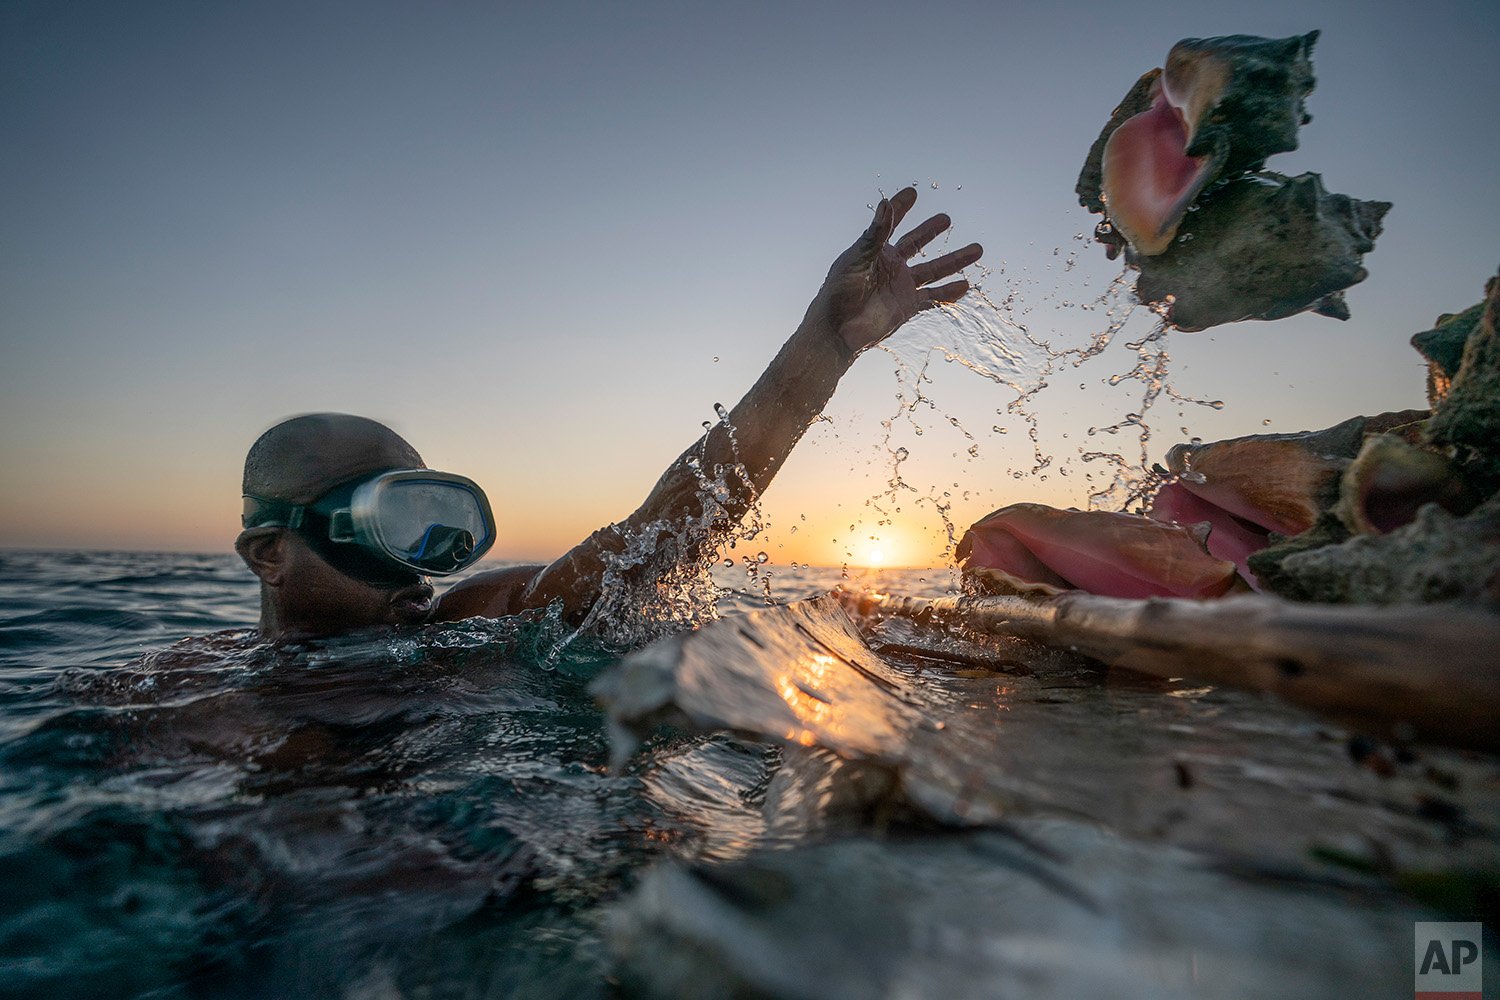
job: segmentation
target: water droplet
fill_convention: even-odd
[[[756,561],[761,564],[763,564],[767,562],[769,558],[768,553],[761,551],[756,554]]]
[[[1262,420],[1262,426],[1269,426],[1272,422],[1271,418],[1266,418]]]
[[[936,181],[930,183],[930,190],[938,190],[938,185]]]
[[[1193,234],[1189,233],[1183,233],[1178,237],[1177,242],[1180,244],[1185,244],[1193,239]]]
[[[714,356],[712,359],[712,363],[718,364],[720,360],[719,356]]]

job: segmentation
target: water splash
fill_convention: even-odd
[[[951,556],[961,533],[952,509],[977,491],[957,483],[923,485],[903,469],[916,446],[902,434],[932,442],[934,429],[957,434],[958,449],[952,456],[974,469],[972,480],[993,480],[993,472],[979,465],[987,450],[984,433],[971,417],[949,412],[933,397],[935,359],[967,370],[1008,391],[988,434],[1006,435],[1017,420],[1024,429],[1031,460],[1008,472],[1016,481],[1077,477],[1089,508],[1140,510],[1166,475],[1151,463],[1153,408],[1162,402],[1223,409],[1223,401],[1196,398],[1178,390],[1171,381],[1167,303],[1143,309],[1133,295],[1134,272],[1124,268],[1109,277],[1102,291],[1089,292],[1089,275],[1076,269],[1090,236],[1079,232],[1069,244],[1041,252],[1041,267],[981,269],[970,294],[956,304],[932,310],[879,348],[895,361],[895,407],[881,423],[885,482],[863,502],[870,539],[919,508],[934,514],[945,559]],[[698,458],[690,460],[703,508],[680,527],[661,522],[635,527],[606,566],[603,593],[583,629],[627,647],[714,620],[717,605],[729,591],[711,575],[715,566],[743,570],[746,587],[767,604],[777,603],[768,535],[769,525],[743,464],[707,467]],[[1040,402],[1060,377],[1110,356],[1121,341],[1134,358],[1109,374],[1077,383],[1082,390],[1092,382],[1136,393],[1117,421],[1088,428],[1086,437],[1127,435],[1135,447],[1056,446],[1056,429],[1043,436]],[[730,517],[729,499],[740,490],[753,497],[743,521]],[[862,530],[858,522],[850,523],[843,572],[847,577]],[[734,443],[734,431],[724,407],[716,405],[718,421]],[[737,544],[759,540],[758,554],[735,553]],[[942,253],[951,237],[950,229],[929,252]]]
[[[1122,268],[1101,292],[1091,297],[1072,295],[1061,282],[1042,290],[1041,280],[1023,267],[1019,275],[1008,275],[1003,261],[995,271],[985,271],[968,297],[938,313],[946,323],[947,343],[930,348],[945,359],[1014,393],[995,414],[1021,420],[1031,449],[1031,467],[1011,470],[1014,480],[1032,477],[1045,481],[1051,471],[1064,478],[1083,468],[1088,487],[1087,502],[1091,508],[1139,509],[1162,481],[1149,460],[1153,441],[1151,410],[1164,398],[1179,405],[1223,409],[1222,400],[1196,398],[1177,389],[1171,382],[1168,342],[1172,329],[1165,318],[1171,301],[1143,309],[1133,295],[1134,272]],[[1105,355],[1128,328],[1147,324],[1140,335],[1122,345],[1136,356],[1130,366],[1098,380],[1110,388],[1135,385],[1140,395],[1117,422],[1089,428],[1086,436],[1132,434],[1137,441],[1135,450],[1076,447],[1074,454],[1060,456],[1044,446],[1038,402],[1060,374],[1088,364]],[[1097,314],[1081,342],[1068,344],[1058,332],[1042,333],[1043,325],[1056,332],[1078,314]],[[1073,270],[1081,247],[1076,245],[1064,257],[1062,271]],[[897,367],[898,386],[912,380],[909,364]],[[926,371],[926,359],[916,369],[919,386]],[[1009,430],[997,422],[990,432],[1002,435]],[[935,410],[938,406],[924,394],[919,401]],[[1064,248],[1057,247],[1050,256],[1064,256]],[[1075,244],[1086,242],[1085,234],[1076,235]],[[1091,468],[1102,463],[1102,473]]]
[[[736,431],[727,408],[716,402],[717,426],[705,423],[709,433],[722,426],[735,461],[706,467],[704,460],[709,434],[683,459],[696,484],[700,510],[678,522],[665,519],[634,526],[624,523],[612,526],[622,544],[617,552],[605,552],[600,593],[581,625],[557,644],[552,653],[553,660],[584,635],[619,649],[632,649],[666,635],[698,627],[718,618],[718,605],[731,591],[717,582],[712,572],[722,558],[728,568],[736,564],[726,553],[766,535],[771,525],[761,505],[761,498],[740,455]],[[740,558],[749,585],[760,590],[767,604],[774,603],[768,553],[762,551]],[[743,516],[735,516],[736,498],[748,498]]]

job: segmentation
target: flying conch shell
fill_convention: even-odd
[[[1303,103],[1315,84],[1309,56],[1319,32],[1277,40],[1241,35],[1179,41],[1170,51],[1164,68],[1146,73],[1129,92],[1093,147],[1077,185],[1081,202],[1093,211],[1105,211],[1114,228],[1128,240],[1137,255],[1150,256],[1167,251],[1187,210],[1206,186],[1219,177],[1259,168],[1269,155],[1297,149],[1299,127],[1311,120]]]
[[[1233,563],[1211,557],[1203,545],[1204,529],[1166,524],[1140,515],[1100,511],[1061,510],[1034,503],[1018,503],[996,511],[972,525],[955,552],[967,579],[985,590],[1046,595],[1074,589],[1123,598],[1220,596],[1235,586],[1237,579]]]
[[[1143,75],[1118,107],[1092,147],[1076,186],[1081,205],[1107,216],[1095,232],[1113,259],[1124,247],[1128,264],[1141,270],[1135,291],[1141,302],[1156,306],[1170,325],[1187,332],[1247,319],[1275,320],[1308,310],[1344,320],[1350,315],[1342,291],[1366,278],[1362,255],[1371,251],[1390,203],[1360,200],[1327,192],[1315,172],[1290,177],[1262,169],[1266,157],[1297,148],[1299,127],[1309,121],[1304,102],[1315,84],[1309,57],[1318,33],[1275,40],[1240,35],[1180,41],[1170,52],[1164,68]]]
[[[1390,203],[1359,200],[1325,190],[1317,173],[1307,173],[1292,177],[1262,171],[1231,180],[1213,193],[1191,220],[1169,253],[1140,259],[1136,295],[1143,302],[1163,304],[1166,318],[1175,328],[1190,332],[1245,319],[1275,320],[1308,310],[1342,320],[1350,317],[1343,291],[1368,277],[1362,257],[1373,249]]]

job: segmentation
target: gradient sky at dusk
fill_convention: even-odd
[[[1320,171],[1329,190],[1395,202],[1346,324],[1310,316],[1170,338],[1178,389],[1226,402],[1223,411],[1163,404],[1152,414],[1154,456],[1188,432],[1208,438],[1325,426],[1353,414],[1422,405],[1422,369],[1407,337],[1476,300],[1496,266],[1500,2],[935,4],[508,4],[48,4],[10,1],[0,11],[0,545],[227,550],[237,529],[239,468],[249,442],[284,415],[328,408],[382,418],[415,443],[430,465],[472,475],[490,492],[501,526],[500,558],[547,558],[632,509],[720,402],[732,406],[796,325],[830,261],[868,222],[867,204],[913,180],[922,192],[912,222],[941,209],[956,219],[952,245],[983,241],[991,297],[1016,290],[1033,332],[1073,344],[1101,325],[1099,314],[1069,304],[1099,293],[1120,269],[1078,236],[1094,226],[1072,194],[1082,157],[1116,102],[1181,37],[1243,32],[1277,37],[1322,28],[1302,148],[1268,164],[1281,172]],[[930,562],[942,555],[941,521],[924,495],[950,503],[959,528],[1014,499],[1081,505],[1087,493],[1078,448],[1131,448],[1129,440],[1086,433],[1136,408],[1139,388],[1104,384],[1134,360],[1123,344],[1054,380],[1038,402],[1045,446],[1060,456],[1045,478],[1032,476],[1024,423],[1004,413],[1006,389],[935,357],[920,406],[884,429],[899,407],[894,371],[953,333],[950,319],[928,315],[861,360],[768,495],[769,551],[779,561]],[[865,501],[886,488],[896,447],[909,449],[894,525],[880,525]]]

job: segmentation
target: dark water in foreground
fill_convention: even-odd
[[[580,640],[557,651],[566,631],[544,616],[467,623],[270,650],[249,643],[256,589],[233,556],[0,552],[0,995],[63,997],[920,997],[1408,996],[1413,921],[1492,919],[1500,892],[1500,767],[1494,759],[1420,747],[1399,755],[1354,745],[1338,726],[1258,696],[1110,671],[1061,651],[998,639],[987,645],[899,620],[853,624],[831,603],[763,613],[760,593],[732,595],[720,605],[728,620],[629,657]],[[814,596],[839,583],[838,571],[779,571],[774,595],[784,602]],[[904,570],[861,581],[907,594],[942,594],[947,575]],[[625,733],[643,740],[618,773],[608,766]]]
[[[616,657],[578,642],[550,661],[560,631],[547,621],[478,622],[275,652],[251,645],[244,630],[257,614],[254,581],[233,556],[0,552],[0,992],[55,996],[296,995],[585,996],[610,990],[593,911],[656,857],[732,857],[768,840],[756,805],[780,751],[721,735],[664,735],[620,775],[608,774],[606,727],[585,686]],[[805,597],[837,584],[838,571],[798,571],[777,581],[779,597]]]

